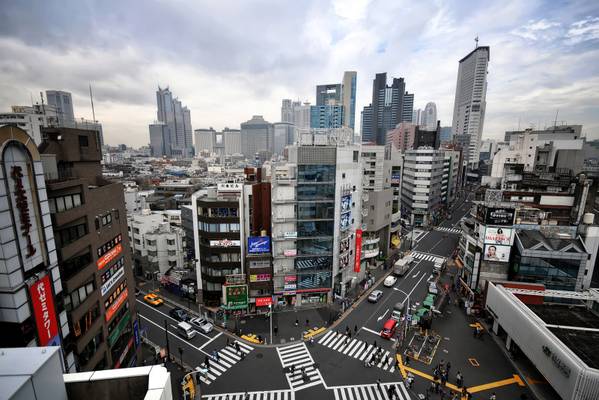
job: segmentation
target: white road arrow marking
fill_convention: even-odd
[[[389,309],[386,309],[385,313],[377,318],[377,322],[380,322],[386,315],[389,311]]]

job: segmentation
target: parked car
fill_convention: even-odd
[[[188,322],[179,322],[177,326],[177,333],[184,338],[189,340],[193,338],[197,333]]]
[[[193,327],[206,334],[210,333],[213,329],[213,324],[203,318],[199,317],[197,317],[189,320],[189,322]]]
[[[380,298],[382,297],[383,293],[381,290],[375,290],[369,295],[368,300],[368,301],[373,303],[377,303]]]
[[[397,322],[396,320],[391,318],[386,321],[380,334],[381,338],[389,339],[393,337],[395,333],[397,326]]]
[[[179,321],[188,321],[190,318],[186,312],[183,309],[179,308],[173,308],[173,309],[169,311],[169,315],[173,318]]]
[[[149,293],[144,296],[144,301],[149,304],[153,306],[158,306],[164,303],[163,299],[158,296],[157,294],[153,293]]]
[[[390,287],[394,286],[397,281],[397,277],[393,276],[394,275],[389,275],[384,281],[384,286],[386,287]]]

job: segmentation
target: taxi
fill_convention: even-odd
[[[144,296],[144,301],[149,304],[153,306],[158,306],[164,303],[163,299],[158,296],[157,294],[153,293],[149,293]]]

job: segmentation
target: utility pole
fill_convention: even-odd
[[[273,342],[273,328],[272,319],[273,307],[272,302],[269,306],[270,322],[270,343],[272,346]]]
[[[168,335],[168,324],[166,319],[164,319],[165,338],[166,340],[167,359],[170,359],[170,349]]]

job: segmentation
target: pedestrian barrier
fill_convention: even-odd
[[[250,334],[246,335],[242,335],[241,338],[249,342],[257,344],[263,344],[263,341],[260,340],[257,335],[253,334]]]
[[[304,340],[307,340],[327,330],[326,329],[325,327],[320,327],[322,328],[316,328],[310,329],[306,332],[304,334]]]

